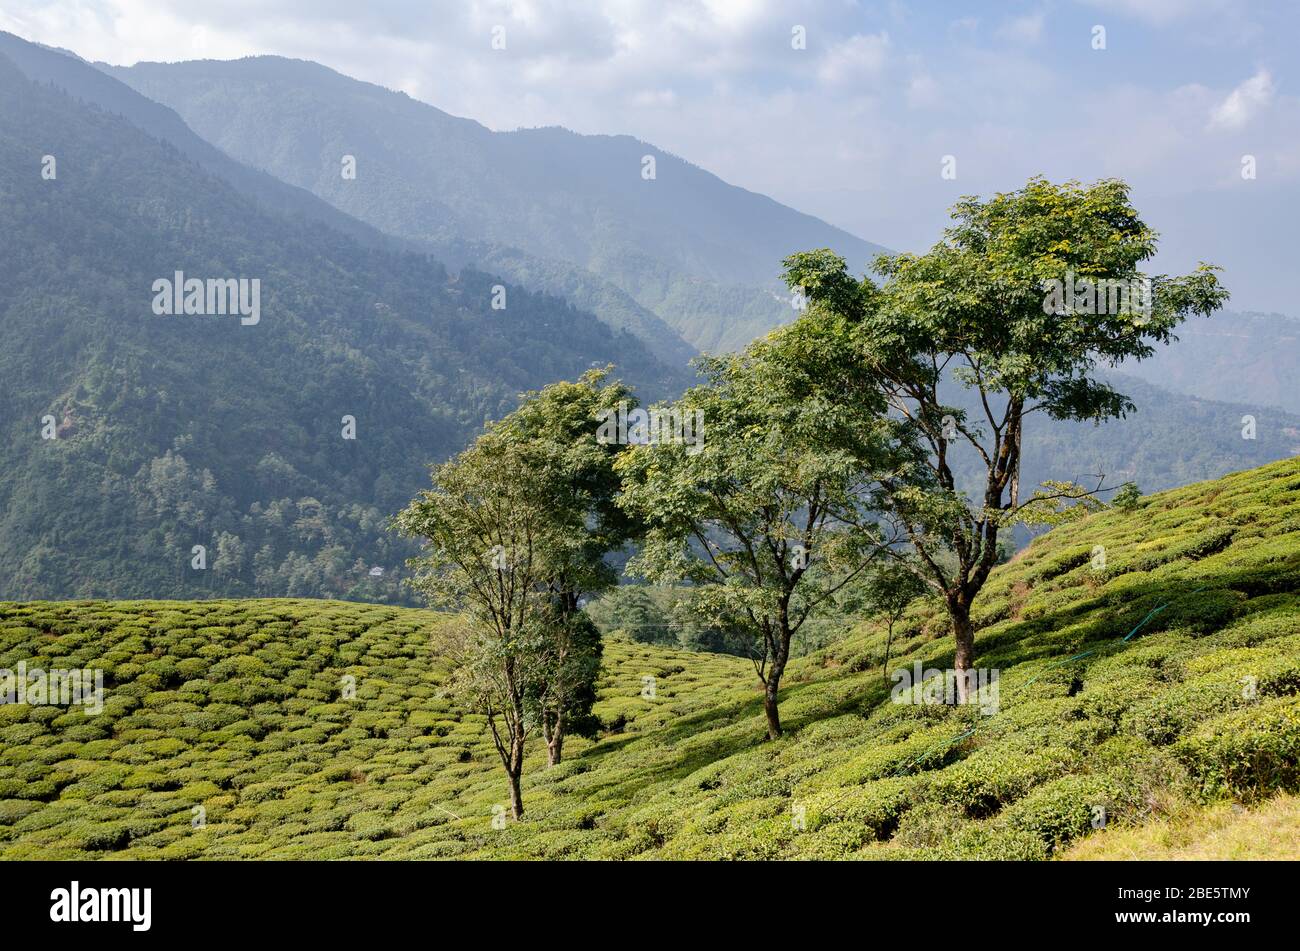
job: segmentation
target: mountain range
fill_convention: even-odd
[[[1178,331],[1178,345],[1160,349],[1151,359],[1123,365],[1124,371],[1170,391],[1206,399],[1246,404],[1255,407],[1276,407],[1293,414],[1300,413],[1300,388],[1296,381],[1300,358],[1300,320],[1280,314],[1227,312],[1216,314],[1210,321],[1193,321]]]
[[[272,57],[103,68],[147,96],[172,107],[202,136],[240,160],[303,188],[386,233],[424,242],[451,267],[471,264],[561,296],[640,336],[670,364],[683,356],[676,337],[701,350],[736,349],[794,315],[778,277],[781,259],[792,250],[831,246],[859,273],[885,248],[720,180],[687,162],[628,136],[583,136],[555,128],[497,132],[387,89],[346,77],[313,63]],[[1293,384],[1300,357],[1300,322],[1284,315],[1228,313],[1183,328],[1179,346],[1161,349],[1151,360],[1124,365],[1124,373],[1188,396],[1300,413],[1300,389]],[[352,182],[339,175],[340,155],[353,154],[362,170]],[[656,157],[656,179],[643,181],[640,164],[647,155]]]
[[[557,129],[499,132],[314,64],[277,58],[110,67],[0,33],[0,224],[12,250],[0,262],[0,421],[6,448],[0,479],[0,597],[326,596],[409,602],[401,565],[414,549],[388,532],[387,519],[427,482],[426,466],[459,450],[484,423],[513,409],[518,393],[610,363],[644,400],[674,396],[694,380],[686,364],[699,350],[736,348],[795,314],[776,277],[786,254],[831,245],[860,270],[880,248],[626,136],[582,136]],[[1025,482],[1106,472],[1152,491],[1216,476],[1300,452],[1300,410],[1289,382],[1299,361],[1290,318],[1226,315],[1187,325],[1180,343],[1115,378],[1140,411],[1103,427],[1038,421],[1026,444]],[[156,281],[189,278],[258,281],[261,320],[154,312]],[[1242,438],[1248,414],[1255,438]]]

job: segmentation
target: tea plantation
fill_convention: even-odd
[[[756,678],[746,660],[609,641],[597,710],[605,729],[598,741],[570,740],[563,764],[548,770],[539,744],[525,771],[523,821],[497,819],[506,786],[481,717],[462,714],[439,695],[448,662],[438,653],[443,618],[434,612],[324,601],[82,602],[0,603],[0,668],[103,668],[104,710],[90,717],[78,707],[0,704],[0,858],[961,858],[1132,857],[1149,851],[1196,856],[1195,836],[1239,828],[1232,856],[1300,857],[1300,722],[1300,459],[1141,499],[1133,511],[1108,510],[1046,534],[993,576],[977,604],[979,666],[1000,671],[998,710],[891,702],[883,627],[867,620],[829,647],[793,663],[781,701],[787,736],[767,743]],[[929,605],[912,611],[896,629],[889,667],[949,667],[953,653],[940,610]]]

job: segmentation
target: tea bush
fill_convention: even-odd
[[[1146,822],[1171,797],[1248,800],[1300,789],[1300,460],[1289,461],[1144,498],[1132,514],[1109,509],[1045,534],[992,575],[975,607],[977,666],[1000,671],[997,710],[895,701],[883,662],[886,626],[869,618],[790,666],[781,698],[787,736],[766,742],[758,680],[748,660],[612,639],[606,645],[595,713],[604,727],[596,740],[568,739],[563,764],[548,770],[539,739],[530,743],[524,778],[525,818],[504,822],[506,788],[483,718],[460,711],[441,694],[450,665],[441,648],[445,616],[417,609],[305,600],[0,603],[0,668],[98,667],[104,674],[103,712],[90,716],[80,707],[0,705],[0,858],[288,859],[371,858],[834,858],[1045,859],[1094,833],[1099,807],[1109,828]],[[895,625],[894,668],[951,666],[953,644],[941,609],[921,600]]]

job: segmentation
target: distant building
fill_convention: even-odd
[[[384,574],[384,568],[379,566],[375,566],[370,569],[369,574],[372,577],[382,577]]]

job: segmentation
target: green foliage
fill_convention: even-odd
[[[639,643],[678,646],[679,633],[670,625],[670,613],[660,605],[647,585],[618,585],[588,608],[588,612],[605,633],[625,636]]]
[[[1127,482],[1116,492],[1111,501],[1112,505],[1120,511],[1127,513],[1131,513],[1137,510],[1142,494],[1136,483]]]
[[[1084,517],[1100,505],[1090,489],[1052,473],[1033,494],[1020,491],[1025,420],[1038,411],[1055,420],[1106,420],[1126,416],[1135,405],[1096,373],[1097,366],[1150,356],[1189,314],[1209,315],[1228,298],[1211,265],[1184,277],[1146,277],[1137,268],[1155,254],[1156,236],[1130,205],[1128,185],[1116,180],[1058,185],[1035,177],[1022,189],[981,200],[969,196],[956,204],[943,239],[925,254],[880,255],[873,265],[885,283],[850,278],[844,259],[825,249],[793,255],[786,262],[788,285],[806,288],[812,307],[799,321],[841,340],[841,349],[859,356],[858,380],[877,386],[904,423],[899,435],[918,457],[884,481],[879,506],[918,554],[917,567],[946,603],[956,641],[956,668],[969,669],[972,650],[971,606],[1000,557],[1000,530],[1018,524],[1059,524]],[[1128,299],[1119,306],[1053,306],[1044,293],[1052,283],[1073,282],[1076,275],[1131,284],[1148,280],[1152,290],[1144,310]],[[954,384],[979,395],[975,413],[947,402],[944,388]],[[956,458],[974,458],[975,479],[967,486]]]
[[[1049,748],[1035,752],[1013,753],[1004,749],[981,751],[966,758],[937,774],[931,789],[938,800],[959,807],[971,818],[980,818],[996,812],[1002,806],[1023,797],[1031,789],[1066,772],[1074,763],[1074,757],[1064,750]]]
[[[577,383],[560,382],[526,396],[520,407],[487,430],[471,447],[433,470],[433,488],[419,495],[394,521],[403,534],[426,539],[424,551],[418,560],[415,584],[441,606],[467,612],[471,629],[456,639],[452,695],[488,719],[494,743],[511,782],[512,816],[522,815],[519,780],[529,720],[539,723],[554,764],[559,762],[566,729],[591,736],[595,728],[591,710],[600,658],[600,630],[577,609],[584,594],[597,593],[615,582],[605,558],[633,535],[637,525],[615,503],[618,481],[613,464],[622,447],[598,440],[595,419],[627,403],[628,393],[620,384],[604,382],[608,371],[590,371]]]
[[[839,383],[824,372],[842,363],[832,340],[799,329],[779,331],[734,356],[702,361],[710,382],[692,389],[671,409],[671,418],[694,421],[691,433],[634,446],[616,465],[624,480],[620,504],[648,526],[644,543],[627,570],[659,583],[688,582],[696,586],[692,601],[712,623],[750,635],[757,674],[764,684],[770,735],[778,737],[777,694],[793,638],[805,621],[886,549],[889,542],[875,526],[871,505],[878,481],[899,464],[891,452],[896,425],[885,415],[883,400],[869,387],[848,385],[853,396],[828,396]]]
[[[754,648],[753,639],[746,631],[712,620],[698,602],[699,589],[689,586],[671,585],[621,584],[587,607],[588,613],[607,636],[626,637],[638,642],[712,653],[723,653],[750,658]],[[843,617],[837,620],[821,619],[835,625],[836,632],[843,628]]]
[[[1267,698],[1256,708],[1228,713],[1207,723],[1179,743],[1178,751],[1207,796],[1235,795],[1251,799],[1283,790],[1294,790],[1300,782],[1300,696],[1293,695]]]

